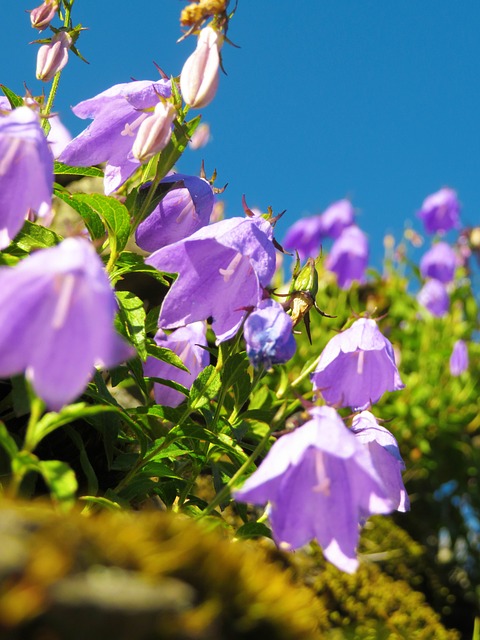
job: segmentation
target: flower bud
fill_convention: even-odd
[[[222,44],[222,36],[211,27],[207,27],[201,30],[195,50],[185,63],[180,76],[180,86],[182,95],[187,105],[196,108],[201,108],[209,104],[214,99],[218,84],[218,73],[220,61],[219,51]]]
[[[308,314],[310,310],[315,304],[315,300],[318,290],[318,274],[316,268],[314,258],[309,258],[306,264],[294,279],[293,288],[293,292],[289,302],[292,313],[292,317],[293,325],[296,326]]]
[[[271,299],[261,300],[257,308],[247,318],[244,325],[244,336],[248,358],[254,367],[263,366],[270,369],[273,364],[285,363],[295,355],[296,345],[292,331],[293,327],[292,319],[284,310],[281,304]]]
[[[56,73],[64,68],[68,61],[68,52],[72,43],[72,39],[67,32],[61,31],[55,35],[50,43],[42,46],[39,50],[37,56],[37,60],[36,75],[37,79],[47,82],[53,79]]]
[[[58,9],[58,4],[57,0],[45,0],[42,4],[34,9],[30,13],[31,26],[41,31],[48,27],[51,21],[54,17]]]
[[[142,163],[146,162],[163,149],[164,149],[170,140],[172,131],[171,126],[177,112],[171,103],[160,102],[155,106],[154,113],[143,121],[140,126],[134,143],[132,147],[132,153],[135,158]]]

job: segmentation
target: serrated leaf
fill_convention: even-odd
[[[213,365],[209,365],[198,376],[191,387],[189,399],[189,405],[192,410],[195,410],[209,403],[209,401],[216,396],[221,387],[221,378],[219,373]]]
[[[23,98],[19,96],[9,89],[4,85],[0,85],[1,88],[4,94],[7,98],[9,102],[12,109],[19,108],[17,107],[23,106],[24,102],[23,103]]]
[[[61,504],[65,506],[72,506],[75,500],[75,494],[78,488],[77,480],[74,472],[69,465],[64,462],[56,460],[38,461],[38,470],[43,477],[51,492],[53,498]]]
[[[137,273],[145,273],[151,276],[166,286],[169,284],[161,272],[156,269],[156,268],[146,264],[145,263],[143,256],[131,252],[125,251],[119,256],[116,262],[115,267],[111,275],[111,279],[113,284],[119,280],[125,274],[134,272]]]
[[[17,246],[21,249],[29,253],[35,249],[52,247],[60,243],[63,238],[51,230],[39,225],[26,220],[21,230],[14,239],[13,244]]]
[[[130,235],[130,216],[128,211],[125,206],[113,197],[100,194],[72,194],[72,198],[76,201],[82,203],[90,208],[92,212],[101,218],[107,229],[110,240],[117,253],[123,251]]]
[[[119,306],[119,318],[123,325],[127,336],[129,340],[135,347],[140,358],[145,361],[147,356],[145,322],[146,314],[142,300],[129,291],[117,291],[116,293]]]
[[[69,175],[91,177],[104,177],[104,172],[100,168],[96,167],[74,167],[63,163],[55,160],[54,167],[54,175]]]
[[[76,194],[71,194],[65,189],[56,187],[54,190],[55,195],[78,213],[82,218],[93,241],[103,238],[106,234],[106,229],[100,217],[89,205],[75,197]]]
[[[188,372],[188,369],[178,355],[169,349],[164,347],[160,347],[152,341],[148,341],[146,346],[148,355],[167,363],[172,365],[180,369]]]

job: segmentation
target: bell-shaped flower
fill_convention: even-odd
[[[64,31],[60,31],[54,35],[50,43],[42,46],[38,51],[37,57],[36,74],[37,79],[47,82],[53,79],[54,76],[65,67],[68,61],[68,53],[73,41],[70,35]]]
[[[51,21],[54,17],[58,9],[58,0],[45,0],[41,5],[33,9],[30,13],[31,26],[41,31],[48,27]]]
[[[115,332],[113,322],[117,308],[115,296],[102,262],[91,244],[83,238],[68,238],[55,247],[39,250],[12,267],[0,267],[0,377],[9,377],[25,372],[35,391],[51,409],[56,410],[74,400],[84,391],[97,364],[109,367],[116,365],[133,355],[133,351]]]
[[[343,199],[333,203],[320,215],[320,219],[322,232],[325,237],[330,237],[334,239],[338,238],[344,230],[354,224],[354,210],[351,202],[347,199]]]
[[[338,286],[343,289],[348,289],[354,280],[361,283],[365,282],[365,273],[368,263],[369,252],[367,237],[357,226],[353,225],[344,229],[340,235],[335,241],[326,260],[325,264],[326,268],[337,275]]]
[[[160,346],[169,349],[178,355],[189,371],[185,371],[168,363],[149,356],[144,366],[144,376],[160,378],[178,383],[189,389],[198,375],[209,363],[209,352],[201,346],[207,346],[205,322],[195,322],[190,325],[177,329],[168,335],[163,330],[159,330],[155,336],[155,342]],[[175,408],[186,398],[181,392],[155,381],[154,386],[154,396],[157,404]]]
[[[155,107],[153,114],[148,116],[140,125],[132,149],[132,154],[137,160],[143,164],[149,160],[166,147],[172,135],[172,124],[177,112],[172,104],[167,102],[159,102]]]
[[[159,103],[159,97],[168,98],[171,94],[171,85],[169,80],[154,81],[137,81],[116,85],[92,98],[73,107],[73,112],[80,118],[89,118],[94,120],[80,135],[73,139],[60,156],[59,160],[73,166],[89,166],[106,162],[104,185],[106,195],[111,194],[125,182],[141,164],[133,155],[132,149],[138,129],[143,121],[151,115],[143,110],[153,108]]]
[[[320,215],[301,218],[289,227],[282,244],[283,248],[293,251],[297,251],[301,262],[309,258],[309,257],[316,258],[320,251],[321,243],[324,238],[321,217]]]
[[[417,300],[419,304],[429,311],[433,315],[437,317],[442,317],[447,314],[449,308],[450,302],[448,293],[444,284],[438,280],[429,278],[417,295]]]
[[[433,278],[443,283],[447,283],[453,280],[457,264],[457,257],[451,246],[445,242],[438,242],[432,246],[430,250],[425,253],[422,258],[420,264],[420,272],[423,278]]]
[[[443,233],[460,226],[459,216],[460,208],[456,192],[452,189],[448,188],[443,188],[427,197],[424,201],[421,209],[417,214],[420,219],[422,219],[424,226],[426,232],[431,234],[438,233]]]
[[[274,364],[284,363],[291,359],[295,353],[296,343],[293,334],[293,323],[291,317],[286,313],[281,304],[271,299],[266,299],[261,301],[257,308],[245,320],[243,332],[246,345],[247,355],[254,367],[263,366],[268,369]]]
[[[145,251],[152,252],[189,236],[209,223],[214,204],[214,195],[212,187],[208,181],[199,177],[173,173],[163,179],[160,184],[177,183],[163,198],[159,204],[152,212],[138,227],[136,231],[136,244]]]
[[[40,124],[38,115],[28,107],[20,107],[3,116],[0,116],[0,249],[7,247],[16,234],[20,231],[26,218],[32,211],[39,216],[45,216],[50,212],[53,184],[53,156]]]
[[[468,370],[469,362],[468,351],[467,344],[462,340],[457,340],[454,345],[451,356],[449,362],[450,372],[452,376],[456,377]]]
[[[321,355],[318,365],[311,377],[314,389],[319,390],[327,403],[341,407],[350,407],[355,410],[362,410],[377,402],[386,391],[395,391],[404,388],[395,361],[393,348],[389,340],[382,335],[374,319],[361,318],[353,323],[351,327],[333,337],[327,344]]]
[[[352,421],[352,430],[356,438],[368,448],[372,464],[381,479],[395,510],[406,512],[410,507],[409,499],[402,480],[402,472],[405,468],[396,439],[388,430],[379,424],[373,415],[368,411],[364,411],[359,414],[355,415]]]
[[[213,99],[217,90],[220,61],[220,51],[223,41],[221,34],[211,27],[205,27],[200,32],[195,50],[186,61],[182,69],[180,77],[180,87],[183,99],[188,106],[195,108],[202,108],[210,103]]]
[[[172,329],[212,317],[212,327],[219,343],[232,337],[239,328],[249,308],[258,306],[263,297],[263,288],[267,286],[275,272],[275,249],[273,245],[271,225],[261,217],[236,218],[221,221],[202,228],[186,238],[160,249],[147,258],[146,262],[163,272],[179,274],[164,299],[159,318],[159,328]]]
[[[275,542],[283,549],[296,549],[315,539],[322,548],[326,558],[340,569],[350,573],[355,571],[358,565],[356,554],[360,530],[359,524],[367,517],[374,514],[384,514],[393,511],[396,507],[374,465],[368,450],[350,430],[346,428],[336,411],[328,406],[311,409],[312,418],[302,426],[277,440],[257,470],[234,495],[235,500],[260,505],[270,502],[269,517]]]

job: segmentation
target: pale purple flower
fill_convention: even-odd
[[[270,502],[269,517],[275,542],[282,548],[296,549],[315,539],[322,548],[326,558],[343,571],[354,572],[358,566],[356,554],[360,530],[359,524],[367,517],[374,514],[384,514],[393,511],[396,507],[374,465],[369,451],[350,430],[346,428],[336,411],[329,407],[317,407],[310,410],[313,419],[276,441],[257,470],[234,495],[235,500],[261,505]]]
[[[45,216],[50,212],[53,184],[53,157],[36,113],[28,107],[20,107],[4,116],[0,116],[0,249],[6,248],[22,227],[26,218],[32,211],[39,216]]]
[[[50,43],[44,45],[39,49],[37,54],[36,75],[37,79],[48,82],[60,71],[65,67],[68,61],[68,53],[73,41],[70,35],[64,31],[60,31],[54,35]]]
[[[152,212],[138,227],[136,233],[136,241],[139,247],[146,251],[153,252],[169,244],[182,240],[209,223],[214,204],[214,195],[212,187],[208,181],[199,177],[173,173],[163,179],[160,184],[178,183],[178,185],[171,189]]]
[[[443,188],[428,197],[424,200],[421,210],[417,214],[419,218],[423,221],[426,232],[431,234],[439,232],[443,233],[460,226],[459,216],[460,208],[456,192],[452,189],[448,188]]]
[[[192,150],[197,150],[206,146],[211,139],[210,126],[206,123],[201,123],[197,128],[193,134],[189,142],[189,145]]]
[[[39,250],[12,267],[0,267],[0,377],[9,377],[25,372],[35,391],[45,402],[50,409],[57,410],[77,398],[87,386],[96,365],[114,366],[133,355],[133,351],[114,331],[113,322],[117,308],[115,296],[102,262],[90,242],[81,238],[68,238],[55,247]]]
[[[184,371],[173,365],[149,356],[144,366],[144,376],[161,378],[178,383],[189,389],[198,375],[209,363],[209,353],[201,346],[207,346],[205,322],[195,322],[190,325],[177,329],[168,335],[161,328],[155,336],[155,342],[160,346],[169,349],[178,355],[189,371]],[[178,406],[186,398],[182,393],[163,384],[154,382],[154,395],[156,403],[173,408]]]
[[[290,226],[282,244],[285,249],[298,252],[299,258],[303,261],[310,257],[316,258],[320,251],[322,239],[324,238],[321,220],[321,216],[317,215],[316,216],[306,217],[300,219]]]
[[[333,337],[327,344],[321,355],[318,365],[311,377],[314,389],[319,390],[327,403],[341,407],[350,407],[355,410],[362,410],[377,402],[386,391],[395,391],[404,388],[395,361],[393,348],[389,340],[382,335],[374,319],[361,318],[353,323],[351,327]]]
[[[447,283],[453,280],[457,264],[457,257],[451,246],[445,242],[438,242],[432,246],[430,250],[425,253],[420,262],[420,272],[423,278],[433,278],[443,283]]]
[[[402,472],[405,468],[396,439],[388,430],[379,424],[374,416],[368,411],[364,411],[359,414],[355,415],[352,421],[352,430],[358,440],[368,448],[372,463],[382,481],[388,496],[396,510],[404,512],[410,508],[409,500],[402,479]]]
[[[132,149],[137,131],[141,124],[150,114],[144,111],[155,107],[159,101],[159,97],[168,98],[171,94],[171,85],[169,80],[154,81],[137,81],[116,85],[92,98],[73,107],[73,112],[80,118],[89,118],[95,120],[80,135],[73,139],[60,156],[60,161],[73,166],[89,166],[106,162],[104,186],[107,195],[118,189],[134,172],[142,164],[133,156]]]
[[[54,17],[58,9],[58,0],[45,0],[41,5],[33,9],[30,13],[31,26],[41,31],[48,27],[51,21]]]
[[[429,279],[424,285],[417,295],[417,299],[420,305],[427,309],[431,314],[437,317],[442,317],[447,314],[450,302],[448,293],[443,283],[435,279]]]
[[[212,317],[212,327],[219,343],[232,337],[239,328],[249,308],[258,306],[263,297],[263,288],[268,285],[275,271],[275,251],[272,240],[272,226],[261,217],[251,218],[236,218],[221,221],[202,228],[187,238],[162,248],[151,255],[146,262],[161,271],[179,274],[164,300],[159,319],[159,328],[172,329]]]
[[[333,238],[334,239],[338,238],[344,230],[354,224],[354,210],[351,202],[347,199],[343,199],[333,203],[320,215],[321,229],[324,236]]]
[[[140,125],[132,149],[133,156],[141,163],[145,163],[166,147],[171,138],[172,132],[172,125],[176,115],[176,110],[172,103],[165,102],[160,102],[155,106],[153,114],[149,115]]]
[[[338,286],[343,289],[348,289],[354,280],[361,283],[365,282],[365,273],[367,266],[369,253],[367,236],[356,226],[352,225],[344,229],[340,235],[335,241],[325,262],[325,267],[337,275]]]
[[[261,301],[257,308],[248,316],[245,322],[243,331],[246,344],[247,356],[255,367],[263,366],[268,369],[274,364],[284,363],[291,359],[295,353],[296,343],[293,334],[293,325],[291,317],[286,313],[281,304],[271,299],[266,299]]]
[[[454,345],[452,353],[450,358],[449,365],[451,375],[456,377],[468,370],[469,362],[468,352],[467,345],[464,340],[457,340]]]
[[[180,87],[182,96],[186,104],[193,108],[202,108],[210,103],[213,99],[217,90],[220,61],[220,50],[224,39],[219,32],[209,26],[201,29],[198,39],[196,48],[186,61],[182,69],[180,77]]]

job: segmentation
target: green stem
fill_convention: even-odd
[[[58,88],[59,83],[61,74],[61,70],[55,74],[47,101],[46,105],[42,113],[44,119],[42,125],[46,135],[49,133],[51,126],[47,116],[49,115],[53,107],[54,102]]]
[[[35,429],[44,409],[44,404],[42,400],[36,396],[34,396],[31,401],[30,411],[31,411],[27,427],[23,449],[24,451],[32,452],[38,443],[35,434]]]
[[[320,354],[295,380],[289,385],[285,388],[279,390],[276,396],[280,399],[283,398],[288,389],[294,388],[303,382],[317,366],[320,358]]]

